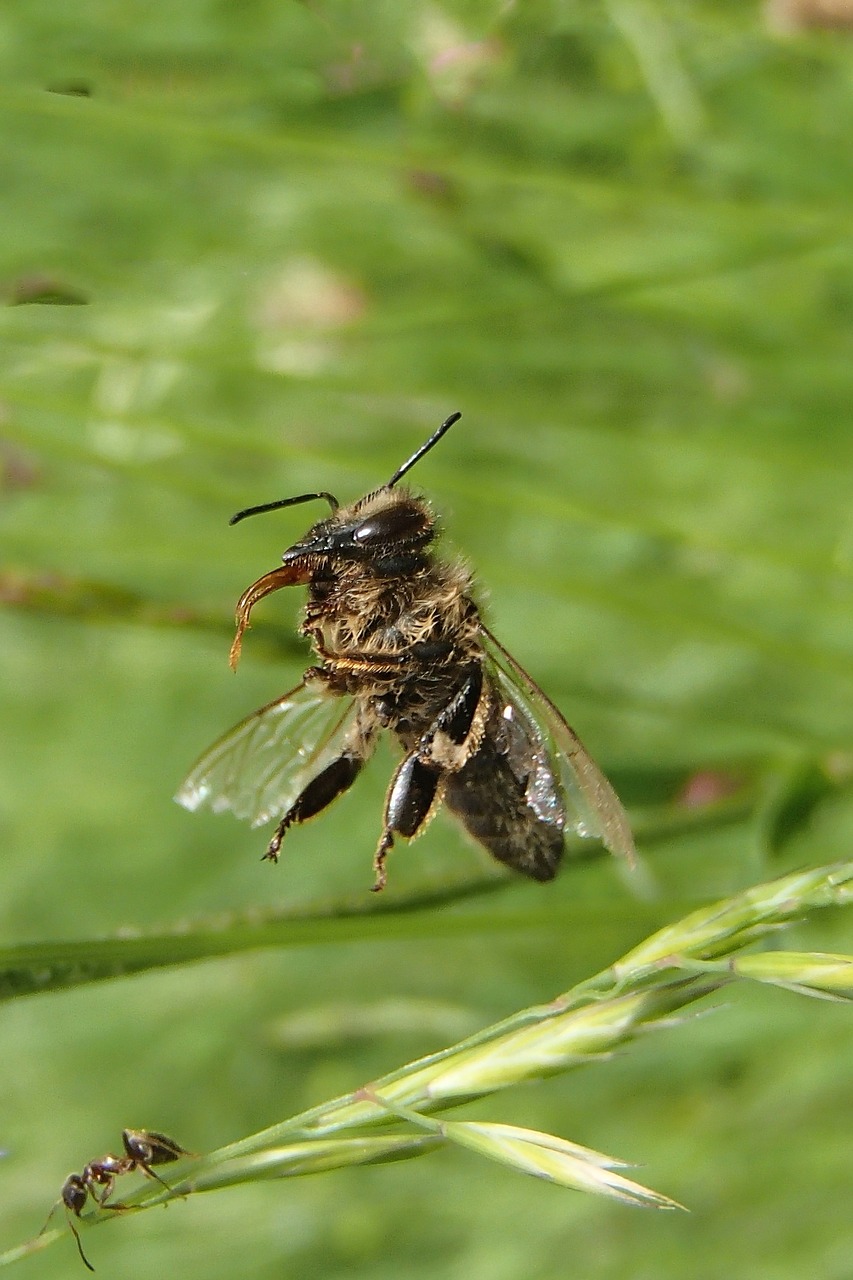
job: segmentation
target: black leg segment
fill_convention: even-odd
[[[301,823],[317,815],[352,785],[364,764],[363,758],[345,754],[338,757],[309,782],[280,822],[263,858],[276,862],[284,835],[290,826]]]
[[[435,719],[421,740],[421,754],[425,754],[424,748],[429,746],[440,732],[457,746],[465,742],[471,730],[482,693],[483,681],[482,666],[475,666],[470,671],[462,685]]]
[[[424,763],[414,752],[405,757],[394,775],[385,805],[385,825],[374,859],[374,869],[376,876],[373,891],[380,891],[386,884],[385,861],[387,854],[393,846],[396,834],[408,839],[416,835],[431,811],[443,777],[443,771],[435,766]]]
[[[394,776],[386,804],[386,829],[407,838],[415,835],[430,811],[437,792],[441,771],[422,762],[416,754],[412,753],[405,758]]]

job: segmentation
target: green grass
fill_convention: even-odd
[[[0,38],[0,283],[8,305],[0,314],[0,630],[4,743],[0,771],[0,975],[6,1002],[0,1015],[2,1252],[37,1232],[68,1171],[117,1146],[123,1126],[162,1129],[198,1153],[239,1141],[569,989],[693,908],[793,870],[849,858],[853,841],[853,519],[852,48],[843,35],[771,36],[755,8],[731,4],[569,4],[76,6],[9,0]],[[427,1159],[239,1187],[119,1221],[85,1240],[98,1271],[216,1277],[258,1276],[564,1277],[684,1276],[840,1277],[849,1273],[851,1023],[847,1007],[738,982],[716,1014],[635,1042],[610,1061],[465,1107],[453,1119],[497,1121],[549,1132],[643,1165],[634,1177],[688,1206],[690,1215],[640,1213],[536,1181],[447,1146]],[[236,679],[226,668],[234,602],[312,519],[297,509],[228,530],[235,509],[318,487],[349,500],[382,481],[452,409],[465,417],[416,474],[445,516],[448,546],[476,565],[493,629],[559,704],[628,803],[655,895],[637,900],[607,859],[575,861],[553,885],[494,884],[482,857],[442,818],[413,847],[394,850],[385,901],[367,894],[392,751],[381,751],[356,789],[320,821],[292,834],[278,869],[260,863],[266,837],[223,817],[185,814],[168,799],[197,754],[236,719],[293,685],[309,659],[295,637],[299,591],[261,604]],[[848,915],[830,908],[784,934],[790,951],[852,951]],[[66,1275],[77,1263],[71,1236],[20,1265],[32,1276]],[[684,809],[684,786],[702,772],[733,789],[705,808]]]

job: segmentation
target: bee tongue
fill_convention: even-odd
[[[250,625],[250,615],[255,604],[265,596],[287,586],[303,584],[309,580],[309,573],[304,563],[297,562],[281,566],[264,575],[245,590],[236,605],[236,634],[230,650],[229,663],[232,670],[236,670],[240,655],[243,635]]]

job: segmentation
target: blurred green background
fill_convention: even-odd
[[[446,516],[449,544],[477,566],[493,628],[562,707],[628,803],[657,895],[638,901],[607,859],[573,865],[550,887],[513,881],[498,893],[345,934],[6,1003],[0,1016],[2,1249],[36,1232],[67,1171],[116,1146],[123,1125],[162,1129],[199,1152],[238,1138],[566,988],[688,908],[789,868],[849,856],[853,837],[853,436],[853,37],[808,27],[808,6],[653,0],[409,3],[102,3],[6,0],[0,25],[0,437],[2,702],[0,944],[91,938],[280,907],[367,900],[390,748],[337,808],[290,837],[278,869],[259,862],[266,837],[226,818],[183,813],[169,798],[196,755],[236,719],[295,684],[307,658],[295,635],[299,592],[263,603],[236,680],[226,668],[234,600],[318,514],[296,510],[228,530],[234,509],[319,486],[348,501],[385,479],[452,409],[465,418],[415,475]],[[452,1149],[406,1164],[236,1189],[123,1220],[85,1240],[98,1272],[118,1275],[384,1277],[850,1277],[853,1025],[843,1006],[736,988],[714,1015],[646,1039],[612,1062],[468,1109],[468,1113],[543,1128],[642,1164],[639,1179],[689,1205],[690,1216],[632,1211],[530,1180]],[[421,841],[392,855],[388,902],[488,872],[484,857],[440,818]],[[847,919],[824,917],[788,938],[789,946],[850,949]],[[32,1277],[78,1274],[71,1238],[20,1265]]]

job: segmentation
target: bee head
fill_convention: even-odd
[[[335,512],[331,517],[313,526],[306,535],[285,552],[282,558],[285,565],[318,557],[336,560],[368,562],[399,561],[421,551],[436,536],[434,519],[425,502],[404,491],[397,492],[386,487],[366,496],[351,506]]]
[[[313,526],[305,536],[287,550],[282,557],[284,565],[294,566],[318,559],[371,562],[383,571],[399,571],[407,562],[411,562],[435,538],[435,520],[427,504],[406,490],[395,490],[396,484],[462,415],[457,412],[448,417],[426,442],[397,470],[383,487],[367,495],[349,507],[341,508],[335,496],[324,491],[296,496],[244,510],[232,517],[230,523],[234,524],[249,516],[317,499],[328,501],[332,515]]]

